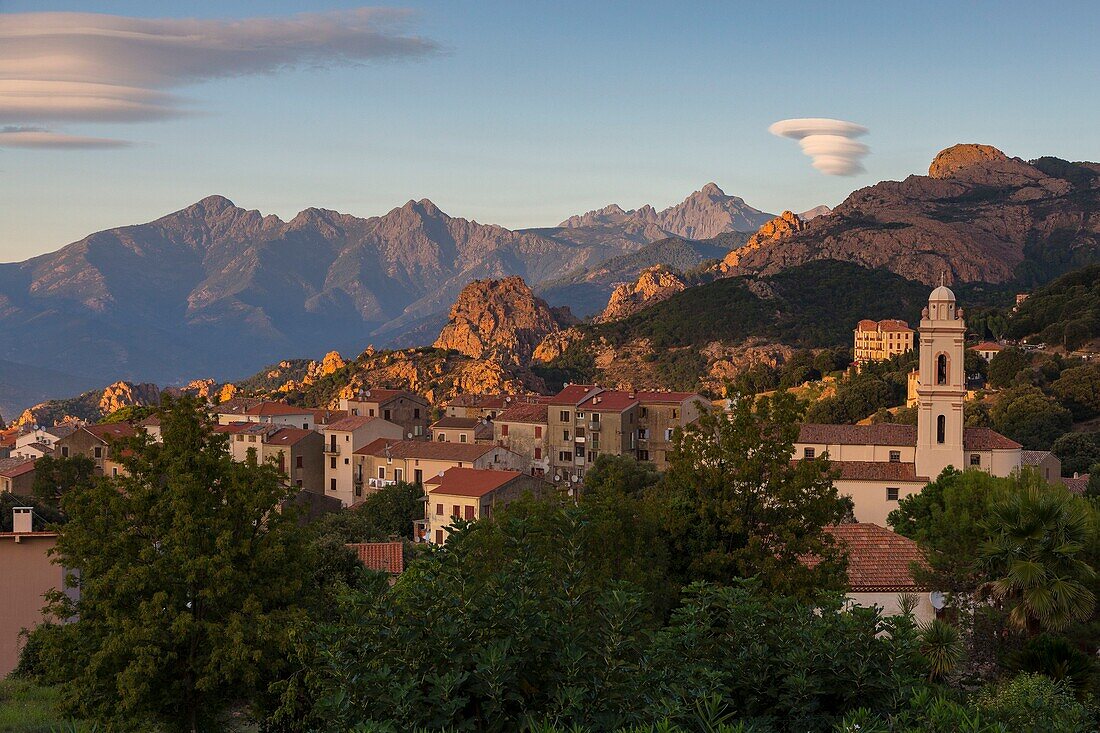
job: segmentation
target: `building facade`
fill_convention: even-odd
[[[60,565],[54,564],[50,552],[56,544],[57,533],[33,530],[33,511],[28,507],[16,507],[13,512],[13,532],[0,532],[0,578],[3,584],[3,591],[0,595],[0,680],[17,667],[22,643],[20,633],[24,628],[31,629],[46,619],[42,612],[45,602],[44,595],[50,591],[64,589],[64,572]]]
[[[363,497],[362,481],[355,482],[357,464],[354,458],[355,451],[381,438],[397,441],[402,439],[404,431],[401,426],[378,417],[352,415],[327,425],[323,428],[323,447],[325,463],[324,488],[325,494],[340,499],[344,506],[349,506]]]
[[[491,470],[510,470],[526,473],[529,469],[529,459],[500,446],[484,444],[467,444],[421,440],[393,441],[381,438],[355,451],[353,462],[356,467],[353,479],[365,494],[398,482],[426,484],[427,480],[452,468],[473,468]]]
[[[532,474],[541,476],[546,474],[550,467],[549,446],[548,405],[535,403],[521,403],[515,404],[498,414],[493,422],[494,440],[497,444],[522,455],[530,457]]]
[[[353,399],[340,399],[340,409],[351,415],[373,417],[378,417],[402,427],[405,439],[427,439],[431,408],[428,402],[418,395],[404,390],[380,389],[364,389]]]
[[[1022,446],[988,428],[965,428],[962,408],[966,393],[964,366],[965,321],[952,291],[942,284],[931,293],[920,323],[920,359],[916,391],[917,425],[802,425],[795,447],[795,459],[810,459],[827,455],[841,475],[835,483],[840,492],[853,497],[856,520],[886,526],[888,515],[903,497],[919,491],[947,467],[982,470],[998,476],[1008,476],[1022,467]]]
[[[416,540],[444,544],[448,538],[455,519],[473,521],[491,516],[493,511],[528,493],[536,496],[549,489],[548,485],[540,478],[516,471],[500,470],[485,470],[453,467],[425,482],[425,518],[415,524]]]
[[[858,364],[887,360],[894,356],[912,350],[914,342],[914,332],[905,321],[890,319],[880,321],[860,320],[854,332],[854,347],[853,351],[854,361]]]

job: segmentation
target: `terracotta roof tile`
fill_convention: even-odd
[[[589,397],[578,404],[576,408],[600,412],[605,410],[622,412],[640,403],[635,394],[617,390],[604,390]]]
[[[1090,479],[1090,474],[1085,474],[1072,477],[1063,478],[1062,481],[1068,490],[1077,495],[1084,495]]]
[[[869,425],[839,425],[806,423],[800,426],[799,443],[847,445],[915,446],[917,441],[917,426],[907,425],[885,423]],[[988,428],[966,427],[964,431],[964,450],[1008,450],[1022,448],[1019,444]]]
[[[367,416],[355,415],[350,415],[339,420],[321,426],[323,430],[340,431],[354,431],[375,420],[379,420],[381,418]]]
[[[841,480],[870,481],[928,482],[929,478],[916,476],[915,463],[891,462],[845,461],[831,461],[831,467],[835,470],[839,470]]]
[[[1004,349],[1001,345],[994,342],[990,342],[986,341],[971,347],[968,347],[976,351],[1000,351]]]
[[[447,428],[472,429],[482,422],[479,418],[459,417],[450,417],[444,416],[432,424],[430,428]]]
[[[252,415],[261,417],[265,416],[286,415],[313,415],[312,410],[308,408],[296,407],[282,402],[266,401],[245,409],[244,414]]]
[[[374,543],[355,543],[347,545],[357,556],[364,566],[372,570],[396,575],[402,573],[404,569],[403,554],[403,542],[376,542]]]
[[[0,460],[0,476],[4,476],[8,478],[14,478],[34,471],[35,465],[35,458],[4,458]]]
[[[504,411],[497,416],[496,422],[544,424],[548,423],[548,405],[544,404],[515,404]]]
[[[834,537],[848,555],[848,581],[851,592],[917,591],[922,589],[913,579],[910,567],[913,562],[924,564],[923,555],[915,542],[884,527],[870,523],[852,523],[825,527],[825,531]],[[812,557],[802,559],[806,565],[813,567],[819,561]]]
[[[291,427],[283,427],[278,430],[268,435],[264,442],[270,445],[295,445],[308,436],[317,434],[315,431]]]
[[[494,450],[494,446],[482,444],[408,440],[398,441],[384,438],[380,438],[354,451],[355,454],[370,455],[378,457],[387,457],[387,448],[389,457],[402,459],[410,458],[472,462]]]
[[[1051,451],[1043,451],[1021,450],[1021,463],[1025,466],[1039,466],[1045,460],[1052,455]]]
[[[636,396],[640,403],[679,404],[694,397],[704,403],[707,401],[699,393],[688,392],[660,391],[637,391]]]
[[[455,467],[446,470],[442,476],[436,476],[429,479],[425,482],[425,487],[429,493],[437,493],[447,495],[475,497],[481,497],[507,484],[523,474],[516,471],[510,471],[483,469],[459,468]]]
[[[418,395],[407,390],[378,388],[371,388],[352,398],[352,401],[360,402],[383,403],[399,397],[405,397],[411,400],[427,404],[426,400]]]
[[[134,436],[136,432],[133,426],[128,423],[123,422],[115,423],[88,425],[83,428],[88,432],[104,441],[108,440]]]
[[[593,391],[600,389],[594,385],[590,385],[572,384],[565,387],[555,395],[551,397],[547,404],[553,405],[570,406],[576,405]]]
[[[1006,450],[1021,449],[1022,445],[1004,436],[989,428],[966,427],[964,431],[964,450]]]

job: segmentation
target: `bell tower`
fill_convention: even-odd
[[[923,310],[919,328],[920,341],[919,384],[917,389],[918,423],[915,468],[918,475],[934,479],[949,465],[961,470],[965,468],[963,438],[964,417],[963,408],[966,391],[964,366],[965,328],[962,309],[957,307],[954,293],[944,285],[942,276],[941,283],[930,295],[927,307]]]

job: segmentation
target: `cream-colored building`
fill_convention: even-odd
[[[416,523],[416,540],[444,544],[449,536],[451,526],[456,518],[473,521],[491,516],[493,511],[528,493],[536,496],[549,489],[549,485],[539,478],[518,471],[502,470],[487,470],[453,467],[425,482],[425,519]]]
[[[994,357],[1003,350],[1003,347],[998,343],[986,341],[973,346],[972,349],[978,353],[981,357],[987,361],[991,361]]]
[[[548,422],[550,467],[557,480],[580,479],[600,454],[623,455],[654,463],[659,471],[666,470],[668,454],[672,450],[675,430],[693,423],[702,413],[707,402],[700,394],[685,392],[610,390],[594,385],[567,385],[548,402]]]
[[[256,400],[245,398],[235,398],[212,408],[219,425],[225,425],[242,422],[269,424],[311,430],[315,429],[315,415],[313,409],[293,406],[283,402]]]
[[[341,399],[339,407],[350,415],[373,417],[379,417],[402,427],[405,439],[423,439],[427,437],[430,418],[430,405],[425,399],[411,392],[401,390],[372,388],[361,390],[355,399]]]
[[[316,431],[276,424],[262,423],[233,423],[214,427],[215,431],[228,434],[230,455],[236,462],[248,461],[250,451],[254,451],[258,463],[273,463],[286,478],[289,485],[304,489],[313,493],[324,494],[323,436]]]
[[[353,479],[368,493],[401,481],[421,484],[451,468],[470,468],[527,472],[529,468],[528,459],[501,446],[485,444],[468,444],[420,440],[395,441],[381,438],[354,452],[353,463],[356,467]]]
[[[550,467],[549,448],[548,406],[543,403],[524,402],[515,404],[498,414],[493,422],[495,443],[531,459],[531,470],[534,475],[545,475]]]
[[[487,418],[443,416],[429,427],[431,440],[441,442],[476,443],[492,443],[494,430],[492,422]]]
[[[528,404],[545,404],[549,398],[543,395],[525,394],[464,394],[456,396],[444,406],[446,417],[458,417],[479,418],[493,420],[501,413],[517,405]]]
[[[887,319],[882,321],[860,320],[854,332],[854,361],[858,364],[887,360],[894,356],[912,350],[914,342],[914,332],[904,320]]]
[[[325,462],[324,483],[326,495],[340,499],[344,506],[349,506],[363,497],[363,483],[355,481],[357,464],[354,458],[355,451],[383,437],[397,442],[402,439],[404,431],[402,427],[378,417],[352,415],[326,425],[322,429]]]
[[[920,357],[916,404],[918,415],[918,425],[802,425],[795,449],[795,459],[820,457],[827,454],[840,476],[836,484],[841,493],[853,497],[857,521],[886,525],[886,517],[903,497],[919,491],[947,467],[982,470],[997,476],[1008,476],[1022,467],[1022,446],[988,428],[964,428],[963,405],[967,392],[963,366],[965,323],[951,290],[941,285],[932,292],[920,323]]]

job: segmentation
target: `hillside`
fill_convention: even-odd
[[[928,296],[929,286],[882,269],[869,269],[847,262],[825,260],[790,268],[773,275],[729,277],[686,289],[619,321],[574,327],[535,354],[543,363],[534,370],[551,383],[595,378],[609,384],[629,383],[639,388],[664,387],[688,389],[703,388],[719,394],[724,383],[746,367],[758,363],[779,366],[794,348],[818,348],[850,345],[852,329],[860,319],[901,318],[915,324]],[[982,284],[956,286],[958,297],[970,307],[1010,303],[1013,289]]]
[[[333,349],[356,353],[372,342],[384,345],[425,336],[419,343],[429,343],[453,299],[470,280],[519,275],[531,284],[558,278],[564,272],[584,270],[670,236],[658,223],[630,221],[515,231],[448,215],[428,200],[411,201],[383,215],[364,218],[318,208],[306,209],[288,221],[238,207],[224,197],[212,196],[152,222],[98,232],[54,252],[19,263],[0,264],[0,359],[75,376],[58,382],[83,387],[122,378],[181,384],[198,374],[224,380],[288,356],[318,355]],[[679,208],[670,206],[669,217],[681,226],[735,226],[729,197],[695,193]],[[33,380],[4,382],[8,409],[21,408],[42,397]]]
[[[933,285],[946,272],[949,282],[1017,282],[1027,286],[1043,283],[1062,273],[1100,259],[1100,219],[1094,215],[1100,207],[1100,163],[1073,163],[1048,156],[1029,162],[1010,157],[990,146],[956,145],[936,155],[928,176],[910,176],[903,181],[885,181],[854,192],[828,216],[814,217],[799,230],[768,245],[730,255],[736,266],[727,271],[732,275],[755,274],[770,275],[811,261],[828,259],[848,261],[870,268],[885,268],[907,278]]]
[[[634,280],[644,269],[657,265],[665,265],[681,271],[690,271],[712,260],[718,260],[725,256],[731,248],[743,245],[750,238],[746,232],[732,232],[704,241],[691,241],[676,237],[662,239],[634,252],[612,258],[595,266],[541,284],[535,289],[541,297],[554,304],[568,304],[575,315],[583,318],[600,312],[605,308],[614,289],[621,283]]]
[[[1034,292],[1009,316],[1007,334],[1011,338],[1038,341],[1070,350],[1083,349],[1100,352],[1100,263],[1066,274]]]

